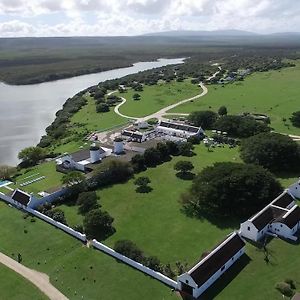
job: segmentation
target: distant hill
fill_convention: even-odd
[[[190,37],[194,36],[199,37],[201,36],[206,37],[229,36],[233,37],[234,36],[238,37],[239,36],[258,36],[259,34],[251,32],[239,30],[223,30],[207,31],[203,31],[183,30],[176,30],[174,31],[169,31],[153,33],[146,34],[143,36],[155,36],[176,37],[181,37],[186,36],[186,37],[190,36]]]

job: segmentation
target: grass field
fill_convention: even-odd
[[[89,249],[81,243],[63,232],[39,220],[35,222],[31,222],[31,217],[23,219],[23,213],[0,202],[0,251],[11,257],[16,258],[17,253],[21,253],[23,259],[22,263],[29,267],[48,274],[52,283],[71,300],[84,299],[94,300],[99,299],[109,300],[126,299],[138,300],[142,298],[146,300],[151,300],[155,299],[162,300],[174,300],[178,298],[171,294],[170,289],[156,281],[100,252],[93,249]]]
[[[0,263],[0,275],[1,279],[0,281],[1,299],[28,300],[33,300],[31,299],[40,300],[44,300],[49,299],[32,284],[21,276],[5,266]]]
[[[63,174],[56,171],[56,165],[55,161],[47,162],[27,169],[22,170],[21,174],[15,178],[15,183],[8,186],[14,189],[19,188],[29,193],[34,193],[35,195],[39,192],[58,188],[61,186],[61,179]],[[43,176],[46,178],[26,186],[21,187],[20,184]]]
[[[169,83],[159,83],[158,85],[150,86],[144,86],[144,91],[140,92],[137,92],[131,89],[126,92],[127,93],[117,94],[117,95],[125,98],[128,101],[123,105],[121,106],[120,111],[123,114],[134,117],[143,117],[156,112],[161,109],[167,106],[188,98],[195,96],[201,92],[199,87],[190,83],[190,79],[183,82],[179,82],[173,81]],[[137,101],[131,97],[136,93],[141,94],[141,99]]]
[[[276,131],[284,133],[300,135],[300,128],[296,128],[292,126],[289,120],[293,112],[300,110],[299,101],[300,87],[299,83],[300,69],[300,61],[297,61],[297,66],[293,68],[286,68],[279,71],[273,71],[261,73],[256,73],[246,78],[244,82],[240,82],[229,84],[224,87],[220,85],[208,86],[209,93],[204,97],[191,103],[185,104],[176,108],[169,112],[184,113],[189,113],[193,111],[211,109],[217,111],[220,106],[225,105],[228,109],[228,114],[236,114],[245,112],[256,113],[263,113],[268,115],[271,119],[271,125]],[[287,121],[283,122],[284,117]]]

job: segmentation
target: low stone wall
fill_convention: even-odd
[[[178,286],[177,282],[160,273],[153,270],[131,259],[126,257],[110,248],[101,243],[94,239],[92,242],[93,247],[104,252],[117,259],[122,261],[127,264],[144,273],[162,282],[167,285],[177,290]]]

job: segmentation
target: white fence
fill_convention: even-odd
[[[71,235],[84,242],[87,242],[86,235],[74,230],[66,225],[56,221],[49,217],[33,209],[29,208],[27,208],[26,211],[49,223],[62,230]]]
[[[177,282],[160,273],[153,270],[131,259],[126,257],[101,243],[94,239],[91,244],[96,248],[117,259],[122,261],[127,264],[160,281],[164,283],[169,286],[173,287],[175,289],[179,288]]]

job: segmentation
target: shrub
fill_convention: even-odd
[[[298,112],[294,112],[291,117],[290,120],[292,122],[293,126],[298,127],[300,127],[300,111],[296,111]]]
[[[213,129],[214,124],[217,119],[218,115],[215,112],[211,111],[195,111],[197,112],[192,112],[188,117],[189,122],[190,122],[195,126],[199,127],[201,126],[204,130],[207,129]]]
[[[294,295],[294,291],[291,289],[290,285],[284,282],[280,282],[276,284],[275,288],[283,295],[287,297],[292,297]]]

